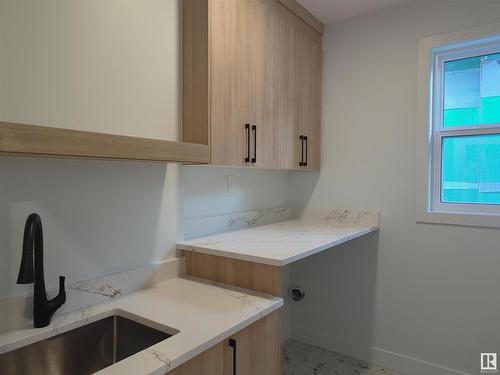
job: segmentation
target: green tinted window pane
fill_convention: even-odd
[[[453,109],[445,110],[444,115],[444,126],[458,126],[466,124],[479,124],[479,108],[475,108],[465,108]]]
[[[444,127],[459,126],[472,126],[492,124],[500,124],[500,53],[487,55],[445,62],[444,93]]]
[[[500,96],[496,96],[494,97],[486,97],[482,99],[482,109],[481,122],[485,124],[500,124]]]
[[[480,67],[481,61],[481,57],[479,56],[477,57],[468,58],[457,60],[449,61],[445,63],[445,72],[459,71],[463,71],[471,69],[479,69]]]
[[[477,136],[467,136],[447,137],[443,139],[442,150],[442,170],[441,201],[447,203],[497,204],[500,204],[500,135],[479,135]]]
[[[486,55],[485,58],[487,60],[492,59],[496,59],[496,60],[500,59],[500,53],[496,53],[498,54],[494,54]]]

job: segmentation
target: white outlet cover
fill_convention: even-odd
[[[227,192],[230,193],[234,193],[235,189],[234,180],[234,176],[232,175],[228,175],[227,178]]]

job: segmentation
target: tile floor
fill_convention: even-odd
[[[333,352],[323,348],[307,344],[291,339],[283,343],[282,354],[282,375],[383,375],[403,375],[394,371],[377,366],[357,359]]]

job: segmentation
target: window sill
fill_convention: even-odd
[[[449,225],[473,227],[491,228],[500,229],[500,214],[494,214],[474,213],[466,212],[457,212],[425,211],[417,213],[417,217],[416,219],[417,223]]]

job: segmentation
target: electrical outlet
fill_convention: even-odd
[[[227,192],[230,193],[234,193],[235,189],[234,182],[234,176],[232,175],[228,175],[227,178]]]

